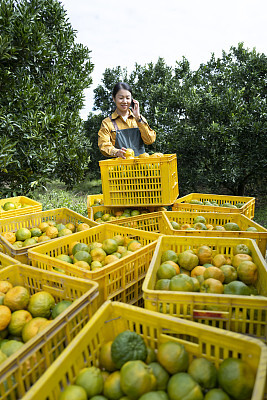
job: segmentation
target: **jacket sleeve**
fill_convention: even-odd
[[[100,129],[98,133],[98,145],[101,152],[104,156],[109,157],[114,157],[115,155],[115,151],[117,150],[112,143],[111,138],[111,133],[107,123],[103,120]]]
[[[137,122],[138,127],[140,131],[142,140],[145,144],[149,145],[155,142],[156,138],[156,132],[150,128],[145,118],[142,115],[142,122]]]

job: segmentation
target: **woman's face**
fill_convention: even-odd
[[[118,91],[116,95],[113,99],[119,112],[124,113],[128,110],[131,104],[132,97],[130,92],[124,89],[122,89]]]

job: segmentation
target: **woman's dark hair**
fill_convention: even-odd
[[[112,96],[113,94],[113,98],[115,98],[116,94],[122,89],[129,91],[131,94],[132,96],[132,90],[129,84],[123,82],[119,82],[117,83],[116,83],[113,89]]]

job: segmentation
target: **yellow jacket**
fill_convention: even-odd
[[[129,116],[126,121],[115,111],[111,116],[116,122],[119,129],[139,128],[143,142],[148,145],[154,143],[156,138],[156,132],[150,128],[145,118],[142,116],[142,122],[137,122],[134,116],[131,111]],[[98,133],[98,145],[101,152],[104,156],[109,157],[114,157],[117,149],[115,148],[116,130],[109,116],[102,121],[100,129]]]

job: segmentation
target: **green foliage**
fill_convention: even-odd
[[[247,188],[251,189],[252,182],[259,187],[264,187],[264,176],[266,176],[266,80],[267,60],[265,54],[258,54],[255,49],[248,51],[241,42],[237,47],[231,47],[228,54],[223,50],[221,58],[215,59],[214,54],[206,64],[202,64],[197,71],[191,71],[189,62],[184,58],[173,68],[166,65],[163,58],[159,58],[156,64],[150,63],[143,66],[137,65],[130,75],[119,67],[105,70],[102,82],[95,90],[95,110],[101,111],[99,115],[90,114],[85,124],[88,138],[94,142],[94,148],[97,148],[97,133],[102,119],[111,113],[113,104],[111,94],[114,84],[119,81],[125,81],[131,84],[134,92],[133,96],[139,100],[142,114],[146,117],[150,125],[157,133],[156,143],[147,148],[150,150],[177,154],[179,178],[180,194],[201,191],[205,186],[210,192],[240,195],[244,195]],[[95,160],[91,170],[96,170],[97,162],[101,157],[100,152],[94,154]]]
[[[65,182],[70,186],[83,178],[89,157],[90,144],[84,135],[79,111],[83,106],[83,90],[91,85],[92,80],[90,76],[93,66],[90,60],[90,52],[86,47],[75,43],[76,34],[67,19],[65,10],[58,0],[7,0],[0,4],[0,139],[6,146],[0,148],[0,160],[5,159],[4,172],[0,177],[1,196],[11,194],[26,194],[34,188],[43,185],[52,177],[56,177]]]

